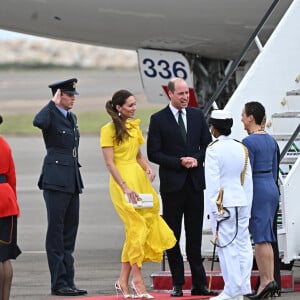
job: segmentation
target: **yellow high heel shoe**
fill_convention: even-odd
[[[118,280],[117,282],[116,280],[115,284],[115,288],[117,296],[118,298],[119,294],[122,294],[125,300],[126,299],[133,298],[131,294],[128,294],[124,293],[124,291],[121,286]]]
[[[153,296],[146,292],[147,293],[139,293],[136,288],[134,283],[133,282],[132,280],[131,285],[134,295],[134,298],[152,299],[155,297]]]

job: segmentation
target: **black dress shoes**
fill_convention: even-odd
[[[73,286],[70,287],[75,291],[79,293],[79,295],[83,295],[87,294],[87,290],[77,288],[74,284]]]
[[[82,295],[77,291],[75,290],[70,287],[69,287],[65,286],[67,287],[62,287],[58,289],[52,291],[52,295],[63,296],[77,296]]]
[[[191,291],[191,295],[194,296],[194,295],[205,296],[217,296],[218,294],[218,293],[213,291],[209,291],[206,286],[202,286],[204,287],[195,288],[197,287],[192,287]]]
[[[173,286],[173,290],[170,292],[170,296],[173,297],[182,297],[183,295],[182,287],[180,286]]]

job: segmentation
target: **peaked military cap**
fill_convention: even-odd
[[[51,88],[53,96],[56,92],[58,88],[59,89],[63,92],[75,95],[77,95],[79,94],[76,89],[77,81],[79,81],[75,78],[71,78],[71,79],[50,84],[48,87]]]

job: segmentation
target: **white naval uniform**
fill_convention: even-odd
[[[245,162],[245,152],[241,143],[232,139],[228,136],[220,135],[218,139],[207,147],[205,161],[205,178],[206,182],[205,199],[205,204],[209,213],[214,236],[215,234],[217,222],[217,210],[216,199],[221,188],[224,188],[223,204],[230,212],[230,218],[220,223],[219,228],[218,243],[220,246],[230,244],[223,248],[217,247],[221,270],[224,281],[224,293],[232,297],[251,293],[251,286],[250,281],[253,259],[253,254],[248,227],[251,210],[253,190],[251,166],[248,158],[244,184],[241,184],[241,174],[244,168]],[[238,226],[236,226],[236,209],[237,207],[238,215]],[[235,239],[236,230],[238,230]]]

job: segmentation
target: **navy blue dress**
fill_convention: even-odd
[[[275,242],[276,238],[272,228],[275,215],[279,200],[279,192],[276,183],[278,169],[277,154],[277,145],[275,140],[268,134],[251,134],[243,140],[243,144],[248,148],[250,161],[253,174],[253,199],[250,222],[249,223],[249,229],[253,239],[254,243]]]

